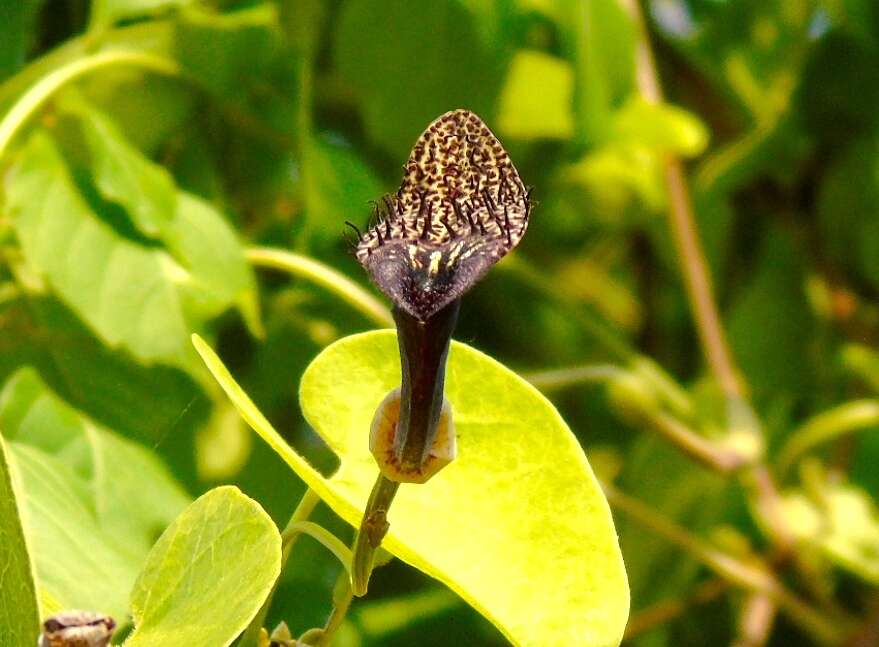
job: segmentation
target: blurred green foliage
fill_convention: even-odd
[[[95,581],[93,604],[120,613],[149,546],[187,501],[221,482],[237,484],[283,527],[304,487],[272,452],[251,438],[203,370],[188,341],[192,331],[211,339],[236,377],[285,438],[326,474],[337,460],[306,425],[295,396],[305,366],[329,342],[375,325],[332,294],[305,281],[247,263],[247,247],[292,248],[366,283],[343,238],[344,221],[366,222],[370,201],[395,188],[408,150],[423,127],[444,111],[465,106],[481,115],[504,143],[539,204],[523,246],[484,280],[464,302],[457,336],[524,373],[549,393],[604,479],[723,553],[770,568],[803,601],[866,646],[876,642],[876,508],[879,419],[832,418],[850,401],[876,402],[879,385],[879,9],[873,0],[646,0],[643,10],[668,103],[650,105],[638,90],[639,28],[617,0],[204,0],[25,0],[0,2],[0,385],[0,432],[20,474],[17,482],[0,467],[0,489],[23,489],[18,508],[45,524],[29,541],[38,581],[49,581],[55,605],[67,606],[65,579]],[[669,232],[665,155],[684,158],[696,217],[726,335],[761,424],[766,464],[782,495],[776,514],[791,528],[795,558],[780,552],[745,483],[694,463],[656,434],[668,417],[721,446],[728,438],[726,402],[704,359],[683,283],[681,257]],[[633,597],[629,644],[645,647],[728,643],[738,637],[749,599],[737,583],[708,596],[717,570],[632,515],[616,515]],[[477,613],[422,575],[395,562],[375,573],[369,599],[354,605],[339,645],[503,645],[506,640]],[[269,620],[300,629],[323,624],[339,566],[312,542],[301,542],[283,575]],[[766,644],[810,644],[822,638],[784,607]],[[589,378],[549,380],[545,370],[607,366],[627,377],[608,390]],[[155,513],[119,521],[117,508],[95,501],[96,477],[113,481],[109,491]],[[835,430],[781,471],[775,460],[820,422]],[[15,112],[26,98],[83,63],[83,72],[51,89],[30,113]],[[68,536],[83,539],[115,576],[93,574]],[[0,543],[0,563],[24,569],[22,558],[9,541]],[[316,518],[347,540],[351,530],[322,508]],[[16,522],[4,513],[0,532],[16,537]],[[96,455],[116,471],[95,472]]]

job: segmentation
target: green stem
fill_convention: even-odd
[[[146,69],[163,75],[180,76],[180,71],[175,62],[158,56],[137,52],[112,50],[72,61],[46,75],[23,94],[0,122],[0,159],[4,156],[13,138],[27,122],[53,94],[66,84],[82,76],[105,67],[126,65]]]
[[[346,572],[342,572],[338,578],[333,591],[333,608],[324,627],[311,629],[303,633],[296,644],[309,645],[316,647],[330,647],[335,634],[342,625],[352,602],[353,598],[351,582]]]
[[[587,333],[591,336],[621,364],[626,366],[649,381],[676,414],[687,417],[692,415],[692,404],[685,390],[650,358],[640,354],[622,337],[609,328],[603,321],[575,300],[558,291],[555,285],[526,261],[517,256],[512,256],[497,266],[527,285],[565,306]]]
[[[369,580],[374,566],[375,554],[388,530],[387,513],[399,487],[399,483],[388,479],[380,473],[375,482],[364,512],[363,519],[355,537],[352,558],[351,577],[353,594],[361,597],[366,594]]]
[[[334,606],[323,630],[323,635],[318,645],[321,647],[330,647],[333,637],[338,629],[342,626],[353,599],[353,591],[351,581],[343,574],[334,590]]]
[[[301,533],[291,533],[290,529],[308,518],[320,501],[318,494],[309,488],[304,493],[282,534],[282,558],[281,569],[282,573],[294,545]],[[280,575],[257,614],[251,621],[238,643],[238,647],[257,647],[259,643],[260,631],[264,625],[274,594],[280,581]]]
[[[624,371],[620,367],[610,364],[596,364],[522,374],[521,376],[542,392],[549,392],[558,390],[578,384],[598,384],[606,382],[620,375]]]
[[[303,534],[309,536],[317,541],[336,557],[342,565],[346,572],[350,573],[351,563],[351,551],[341,540],[322,526],[316,523],[308,521],[298,521],[289,523],[282,535],[284,543],[291,542],[296,534]]]
[[[330,291],[360,312],[367,318],[382,327],[394,327],[394,321],[389,311],[381,302],[353,281],[341,273],[317,261],[302,255],[274,248],[250,248],[246,250],[247,260],[255,266],[280,270],[310,281]]]
[[[842,436],[879,425],[879,400],[865,399],[845,403],[814,416],[792,433],[780,453],[778,459],[778,472],[783,476],[798,458],[816,446]]]
[[[647,418],[653,429],[661,436],[691,458],[717,472],[728,475],[747,463],[739,453],[719,445],[711,440],[702,436],[675,418],[663,412],[657,412]]]

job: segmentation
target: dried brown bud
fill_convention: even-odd
[[[108,616],[90,611],[71,610],[62,612],[48,618],[43,624],[43,632],[40,639],[39,647],[106,647],[109,643],[116,625],[114,620]]]

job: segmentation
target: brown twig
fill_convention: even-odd
[[[776,616],[777,606],[768,594],[760,593],[752,593],[746,598],[740,619],[738,634],[732,643],[730,647],[763,647],[767,641]]]
[[[839,645],[851,633],[852,621],[847,617],[832,616],[814,607],[786,587],[766,565],[752,564],[720,550],[654,510],[642,502],[606,484],[602,484],[606,496],[612,507],[680,548],[730,584],[756,594],[765,595],[793,621],[814,637],[817,642],[827,645]]]
[[[696,228],[691,196],[682,165],[677,158],[668,155],[664,164],[665,183],[669,197],[669,216],[672,235],[681,263],[683,278],[704,354],[712,372],[728,397],[740,400],[745,399],[745,392],[733,362],[720,321],[719,313],[712,295],[712,289],[707,265]],[[636,77],[638,88],[645,99],[652,103],[662,103],[663,95],[645,23],[637,0],[623,0],[636,25],[639,35],[636,51]]]
[[[879,595],[875,595],[871,603],[869,614],[864,624],[858,632],[846,643],[846,647],[875,647],[879,642]]]
[[[660,411],[649,417],[648,422],[658,435],[679,449],[684,455],[722,475],[729,475],[743,466],[747,462],[740,454],[729,448],[722,447],[709,439],[697,433],[671,415]]]
[[[712,578],[699,584],[691,594],[683,598],[666,599],[639,611],[632,615],[626,627],[624,639],[629,640],[635,637],[676,619],[694,606],[706,604],[718,599],[729,590],[729,584],[721,578]]]
[[[681,268],[688,296],[705,358],[711,371],[727,398],[729,433],[743,430],[752,434],[757,442],[761,442],[759,424],[746,395],[746,389],[730,353],[712,292],[708,269],[699,239],[688,184],[680,161],[669,156],[665,163],[665,181],[669,196],[669,213],[670,227],[681,262]],[[787,555],[792,549],[791,534],[784,519],[779,513],[779,493],[773,477],[763,462],[756,461],[752,468],[744,473],[743,481],[755,503],[755,508],[764,523],[776,552]],[[638,0],[621,0],[629,11],[639,33],[636,55],[636,75],[638,86],[646,100],[657,103],[662,101],[663,96],[646,26]]]

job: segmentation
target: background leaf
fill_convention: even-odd
[[[189,331],[237,300],[246,311],[252,326],[258,325],[254,281],[233,232],[207,203],[181,191],[170,204],[178,205],[173,214],[166,214],[162,203],[147,212],[129,192],[132,182],[141,188],[136,194],[144,198],[153,186],[167,186],[167,182],[144,180],[141,170],[160,178],[161,174],[118,141],[116,149],[102,148],[97,180],[111,199],[128,195],[126,204],[137,212],[153,214],[139,217],[138,222],[159,233],[168,250],[123,235],[112,224],[113,209],[99,202],[75,180],[52,139],[45,132],[36,132],[7,181],[8,209],[29,265],[48,281],[61,298],[111,346],[122,346],[146,363],[162,362],[193,370],[187,338]],[[111,155],[125,153],[125,158],[115,162],[126,172],[122,180],[108,178]],[[108,130],[93,132],[93,143],[106,141]]]
[[[34,549],[34,559],[40,596],[55,610],[74,608],[94,609],[111,615],[122,623],[127,616],[127,596],[145,557],[157,536],[188,502],[188,497],[169,475],[166,469],[149,450],[112,434],[58,399],[31,369],[23,369],[9,380],[0,394],[0,424],[21,472],[23,500],[27,514],[25,532]]]
[[[879,513],[866,492],[849,484],[828,485],[827,491],[821,493],[821,500],[811,499],[803,492],[788,492],[783,503],[785,516],[796,538],[810,545],[844,568],[873,583],[879,583]]]
[[[305,163],[309,170],[306,182],[306,204],[308,210],[304,224],[306,237],[316,248],[323,249],[330,243],[339,244],[343,231],[339,223],[347,219],[359,224],[365,221],[369,212],[368,201],[377,199],[384,191],[374,173],[356,154],[350,147],[321,137],[310,140],[305,157]]]
[[[173,8],[182,7],[192,3],[192,0],[93,0],[92,5],[91,22],[104,26],[124,18],[135,18]]]
[[[281,538],[273,522],[257,503],[233,487],[221,487],[210,491],[191,504],[164,533],[151,552],[131,596],[135,630],[125,643],[126,647],[138,647],[156,645],[186,645],[192,647],[227,647],[238,636],[260,607],[280,572],[281,558]]]
[[[20,2],[0,3],[0,80],[4,79],[19,69],[24,64],[32,36],[32,26],[42,2],[41,0],[24,0]]]
[[[362,98],[365,124],[373,141],[402,160],[425,125],[442,113],[458,108],[467,108],[485,116],[491,113],[491,99],[499,79],[498,60],[476,36],[473,18],[462,3],[452,0],[438,0],[425,4],[416,4],[403,0],[389,0],[378,11],[370,0],[355,0],[346,3],[337,28],[335,54],[340,73]],[[392,39],[377,38],[377,34],[396,34]]]
[[[574,129],[574,121],[572,112],[573,88],[573,70],[567,62],[540,52],[521,50],[513,57],[499,102],[498,129],[502,134],[519,139],[556,138],[562,139],[572,136]],[[539,94],[534,91],[538,85],[541,89]]]
[[[604,138],[612,111],[633,88],[634,74],[635,30],[630,17],[623,8],[619,0],[588,0],[568,6],[562,27],[575,65],[577,78],[575,94],[576,122],[579,127],[579,138],[584,142],[599,142]]]
[[[63,300],[111,346],[122,346],[144,362],[162,361],[183,367],[190,363],[181,341],[188,329],[177,284],[187,280],[187,274],[167,253],[130,242],[101,220],[77,188],[57,148],[47,134],[39,131],[33,135],[16,168],[7,178],[6,191],[14,225],[28,262],[45,277]]]
[[[125,140],[123,135],[111,121],[82,103],[74,105],[74,112],[80,119],[91,157],[92,172],[97,189],[105,199],[121,205],[143,235],[161,241],[176,261],[190,273],[192,279],[185,287],[186,305],[198,318],[208,318],[220,313],[231,304],[237,303],[252,330],[261,331],[254,276],[245,260],[243,250],[233,229],[210,203],[190,193],[178,190],[171,176],[165,169],[146,158]]]

